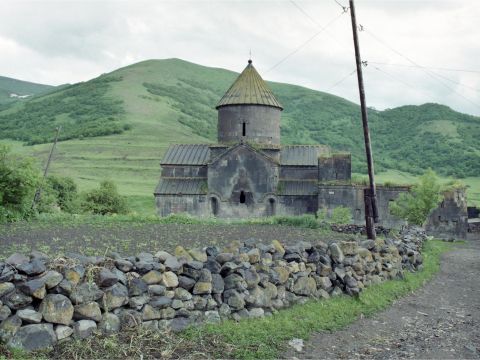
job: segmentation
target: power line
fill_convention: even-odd
[[[339,1],[335,0],[334,0],[336,4],[338,4],[342,9],[344,13],[347,13],[349,9],[349,7],[342,5]]]
[[[390,50],[408,61],[414,65],[419,68],[432,78],[436,80],[445,87],[456,94],[475,106],[480,108],[480,105],[479,105],[454,89],[438,78],[434,73],[430,71],[426,68],[420,65],[405,55],[404,55],[379,38],[371,32],[369,30],[365,29],[366,32],[377,41]]]
[[[343,14],[344,13],[341,13],[330,21],[327,24],[314,34],[308,39],[295,49],[284,57],[265,72],[266,73],[267,73],[274,69],[285,61],[292,56],[298,52],[319,35],[322,33],[330,26],[340,18]]]
[[[421,66],[423,67],[432,70],[450,71],[455,72],[460,72],[479,73],[480,75],[480,70],[464,69],[447,68],[443,67],[437,67]],[[416,68],[419,66],[415,65],[401,64],[392,63],[378,62],[370,61],[370,63],[374,64],[391,66],[404,67]]]
[[[329,88],[325,91],[328,92],[329,92],[334,88],[342,83],[348,78],[357,72],[355,68],[354,70],[335,83]]]
[[[310,20],[317,26],[322,29],[322,25],[314,18],[308,14],[304,8],[303,8],[293,0],[290,0],[290,3],[295,6],[298,10]],[[336,42],[339,46],[344,48],[346,49],[353,54],[351,47],[346,45],[342,43],[336,38],[326,29],[325,28],[325,33],[330,36],[330,38]],[[343,7],[340,3],[336,2],[342,7],[343,10],[342,15],[348,12],[348,7]]]
[[[376,66],[373,66],[374,69],[378,71],[399,82],[405,85],[410,88],[415,89],[413,90],[418,90],[418,87],[416,87],[395,76]]]

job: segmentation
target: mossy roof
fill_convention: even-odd
[[[216,107],[217,109],[223,106],[234,105],[262,105],[275,107],[283,110],[283,108],[279,101],[276,99],[273,93],[254,67],[251,60],[249,60],[248,65],[238,77],[218,103]]]

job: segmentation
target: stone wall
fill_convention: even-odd
[[[426,229],[429,234],[439,238],[448,240],[455,239],[467,239],[468,223],[467,202],[465,190],[464,188],[450,190],[444,193],[444,198],[440,205],[429,215],[426,225]]]
[[[422,256],[420,250],[426,234],[414,229],[395,238],[326,244],[320,241],[314,244],[299,241],[295,246],[284,246],[277,240],[268,245],[246,240],[245,244],[235,243],[224,249],[214,247],[187,250],[179,246],[173,255],[163,251],[126,257],[113,253],[106,257],[89,257],[72,254],[68,257],[52,259],[35,251],[28,256],[16,253],[0,264],[0,340],[12,347],[33,350],[44,348],[72,338],[83,339],[97,332],[111,333],[140,325],[153,330],[169,329],[179,331],[189,326],[204,323],[216,323],[229,318],[236,320],[268,316],[293,304],[306,302],[309,298],[327,298],[340,294],[357,295],[366,287],[389,279],[402,278],[404,270],[417,270],[422,268]]]
[[[177,213],[186,213],[200,217],[210,216],[212,214],[209,201],[207,195],[157,195],[155,198],[157,212],[161,216],[166,216]]]
[[[344,154],[332,154],[326,157],[319,157],[318,164],[318,177],[319,181],[351,180],[351,154],[346,153]]]
[[[352,212],[352,222],[357,225],[361,225],[365,223],[365,218],[364,197],[363,190],[365,186],[349,185],[319,185],[319,191],[318,200],[319,202],[318,209],[326,209],[329,214],[337,207],[341,206],[350,208]],[[379,225],[389,228],[397,228],[405,224],[404,221],[393,216],[390,212],[390,205],[400,194],[408,191],[409,187],[387,187],[377,186],[377,204],[379,212]]]
[[[291,196],[285,195],[283,196],[278,196],[278,204],[277,208],[276,215],[289,216],[297,216],[306,214],[310,214],[315,215],[318,209],[318,195],[293,195]]]
[[[270,106],[256,105],[235,105],[223,106],[218,109],[218,143],[228,143],[242,141],[260,144],[280,144],[280,124],[281,110]]]

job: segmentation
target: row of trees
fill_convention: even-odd
[[[7,222],[31,218],[39,213],[49,213],[61,211],[67,213],[88,213],[105,215],[114,213],[121,214],[129,213],[126,198],[118,193],[116,186],[112,181],[103,181],[98,188],[84,192],[79,192],[76,183],[70,177],[50,176],[44,179],[32,159],[19,157],[11,153],[8,147],[0,144],[0,222]],[[33,207],[33,200],[37,189],[41,189],[41,195]]]

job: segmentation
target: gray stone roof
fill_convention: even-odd
[[[209,144],[176,144],[174,145],[170,145],[161,162],[161,165],[204,165],[208,162],[210,155]]]
[[[160,165],[206,165],[210,159],[210,144],[174,144],[169,147],[162,160]],[[282,146],[280,152],[280,165],[289,166],[318,166],[318,156],[330,153],[330,148],[325,145],[288,145],[286,146]]]
[[[318,166],[318,157],[322,154],[327,154],[330,152],[330,148],[325,145],[290,145],[288,146],[282,146],[280,154],[280,164],[287,166]]]
[[[157,195],[161,194],[166,195],[190,195],[207,194],[207,180],[202,178],[162,178],[156,188],[154,194]]]
[[[248,65],[227,91],[216,106],[217,109],[223,106],[232,105],[263,105],[275,107],[281,109],[283,109],[281,105],[265,82],[258,73],[252,64],[251,60],[249,60]]]
[[[291,196],[300,195],[314,195],[318,194],[318,187],[316,181],[298,181],[280,180],[278,188],[279,195],[293,195]]]

